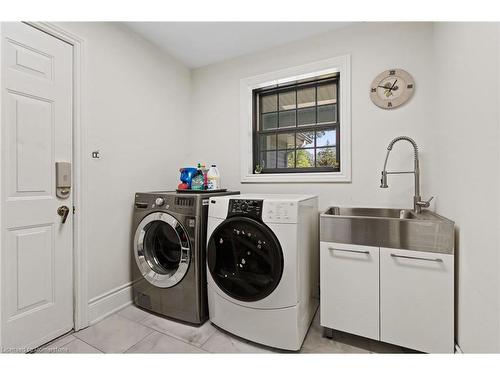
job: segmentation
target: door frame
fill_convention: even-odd
[[[84,161],[86,141],[84,122],[83,97],[85,77],[84,61],[85,40],[74,34],[60,27],[48,22],[22,22],[63,41],[73,46],[73,96],[72,121],[73,165],[72,169],[73,193],[73,205],[75,209],[73,220],[73,324],[75,332],[89,326],[88,309],[88,285],[86,240],[86,211],[85,207],[86,187],[86,170]],[[0,347],[2,339],[2,324],[0,324]],[[0,231],[0,244],[3,248],[3,240]],[[3,182],[0,186],[0,193],[2,188]],[[0,323],[3,321],[0,314]],[[0,49],[0,60],[1,58],[1,47]],[[0,93],[0,104],[1,102],[1,91]],[[2,217],[0,214],[0,225]],[[1,287],[1,276],[0,278],[0,289]],[[0,117],[1,122],[4,117]]]

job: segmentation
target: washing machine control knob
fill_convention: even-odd
[[[155,203],[157,206],[161,206],[164,205],[165,201],[164,198],[160,197],[158,197],[157,199],[156,197]]]
[[[242,202],[240,208],[241,206],[241,211],[246,212],[248,208],[248,204],[246,202]]]

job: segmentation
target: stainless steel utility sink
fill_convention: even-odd
[[[320,236],[321,241],[384,247],[450,254],[454,254],[454,222],[429,210],[423,210],[418,213],[409,209],[350,207],[330,207],[320,216],[320,225],[321,229]]]

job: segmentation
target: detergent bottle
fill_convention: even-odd
[[[205,179],[202,166],[201,163],[198,163],[197,170],[194,177],[193,178],[192,182],[191,189],[196,190],[204,190],[205,188]]]
[[[191,189],[194,190],[204,190],[204,179],[203,174],[201,171],[197,171],[195,175],[192,180]]]
[[[202,171],[204,180],[204,190],[207,190],[208,188],[208,170],[210,169],[207,169],[205,164],[198,164],[198,169]]]
[[[220,174],[215,164],[212,164],[207,174],[208,190],[214,190],[221,189],[220,176]]]

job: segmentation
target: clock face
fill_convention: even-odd
[[[370,89],[370,95],[372,102],[381,108],[388,109],[392,109],[400,106],[408,101],[413,94],[415,86],[413,78],[409,73],[401,69],[392,69],[383,72],[376,77],[372,83]]]

